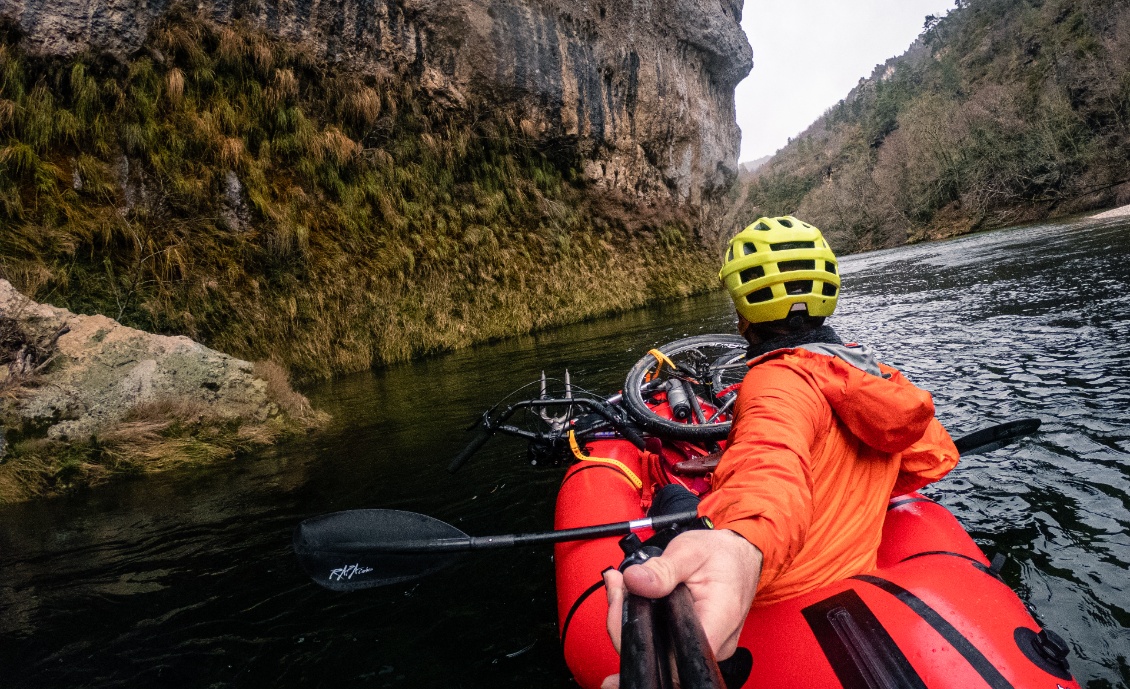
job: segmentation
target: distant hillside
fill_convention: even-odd
[[[823,228],[833,237],[838,250],[851,251],[882,247],[1130,202],[1130,0],[957,0],[957,8],[944,18],[927,18],[926,30],[905,55],[889,60],[735,191],[731,218],[739,221],[759,215],[796,214]]]
[[[773,155],[768,155],[752,161],[743,162],[739,164],[739,174],[744,173],[751,173],[755,172],[762,167],[772,159]]]

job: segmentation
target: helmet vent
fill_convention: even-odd
[[[813,284],[813,280],[803,280],[801,281],[794,281],[786,282],[785,284],[786,294],[793,295],[807,294],[812,292]]]
[[[756,291],[746,296],[746,300],[748,304],[754,304],[768,301],[773,298],[772,288],[767,287]]]
[[[827,260],[825,263],[825,270],[830,273],[835,274],[837,273],[836,264]]]
[[[783,261],[778,263],[778,269],[781,273],[802,270],[815,270],[815,260],[794,260],[790,261]]]
[[[734,257],[734,253],[733,248],[731,246],[727,253],[726,258],[726,262],[728,262],[733,261]]]
[[[741,283],[743,284],[759,278],[764,277],[765,273],[763,267],[759,266],[755,266],[747,269],[740,272]]]
[[[747,242],[743,244],[743,251],[744,255],[748,255],[756,253],[756,246],[752,243]]]
[[[828,283],[824,283],[822,291],[822,294],[829,297],[836,296],[838,289],[834,284]]]
[[[768,226],[763,223],[759,222],[754,227],[755,230],[763,231],[767,231],[770,230],[769,226]]]
[[[773,251],[780,251],[798,249],[815,249],[815,242],[795,241],[797,242],[787,242],[772,244],[770,246]]]
[[[779,224],[787,228],[792,228],[793,226],[792,222],[787,219],[782,218],[778,220]]]

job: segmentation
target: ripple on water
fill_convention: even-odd
[[[1038,416],[1046,422],[1041,437],[982,458],[966,458],[950,479],[929,490],[951,508],[984,546],[1005,551],[1022,565],[1007,578],[1040,609],[1047,624],[1067,632],[1080,659],[1073,664],[1086,684],[1128,686],[1130,642],[1126,570],[1130,564],[1130,365],[1130,311],[1124,286],[1130,282],[1130,232],[1124,224],[1089,228],[1038,227],[843,260],[846,312],[868,337],[878,338],[888,359],[898,362],[915,382],[934,391],[940,417],[958,433],[1009,417]],[[929,295],[916,294],[922,281],[913,283],[914,307],[908,310],[895,296],[901,275],[928,274]]]
[[[454,479],[442,467],[467,439],[462,430],[482,410],[525,381],[570,370],[576,382],[601,392],[618,389],[627,368],[655,343],[733,328],[732,309],[719,293],[333,381],[310,391],[316,403],[335,414],[338,426],[312,442],[291,444],[257,461],[180,472],[49,502],[0,509],[0,678],[23,687],[461,686],[571,686],[556,637],[551,551],[543,549],[470,557],[435,576],[406,586],[337,596],[310,585],[287,550],[291,530],[306,515],[360,507],[391,507],[433,514],[477,535],[548,529],[561,468],[532,469],[519,442],[494,441]],[[1130,226],[1125,221],[1092,225],[1043,225],[843,258],[844,297],[834,322],[845,338],[869,344],[934,396],[940,419],[958,436],[996,422],[1023,417],[1041,417],[1044,432],[1008,448],[965,458],[949,478],[926,491],[951,509],[985,550],[1010,557],[1003,576],[1073,648],[1072,666],[1086,687],[1130,687],[1130,345]]]

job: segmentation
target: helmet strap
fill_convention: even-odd
[[[748,340],[750,334],[754,335],[758,341],[766,341],[820,328],[824,323],[825,317],[812,317],[804,313],[797,313],[785,319],[776,321],[757,323],[751,323],[742,334]]]
[[[785,324],[788,330],[792,332],[796,332],[807,328],[809,325],[807,313],[794,313],[786,319]]]

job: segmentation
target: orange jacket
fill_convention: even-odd
[[[838,358],[800,348],[775,351],[751,362],[737,401],[728,445],[713,477],[713,491],[700,503],[700,514],[711,517],[716,527],[735,531],[762,550],[764,561],[755,605],[793,597],[827,584],[874,568],[888,498],[911,492],[945,476],[958,462],[958,450],[935,417],[932,397],[906,380],[896,369],[879,364],[883,377],[868,373]]]

